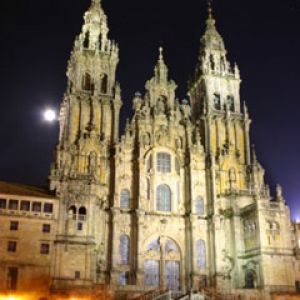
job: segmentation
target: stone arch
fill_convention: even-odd
[[[101,93],[106,94],[107,94],[108,90],[108,75],[104,73],[101,76]]]
[[[256,273],[255,271],[251,269],[247,269],[245,272],[245,288],[248,289],[255,289],[257,284],[257,278]]]

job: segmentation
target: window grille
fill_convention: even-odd
[[[158,172],[167,173],[171,172],[171,158],[170,154],[166,153],[158,153],[157,156],[157,170]]]

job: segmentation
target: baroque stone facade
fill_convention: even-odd
[[[134,117],[126,123],[125,133],[119,138],[119,116],[122,105],[120,84],[116,80],[116,71],[119,60],[119,49],[117,44],[108,38],[107,18],[101,6],[100,0],[92,0],[92,4],[84,16],[84,24],[80,34],[76,39],[67,70],[68,86],[61,106],[59,142],[56,149],[56,158],[51,168],[50,189],[55,193],[59,203],[56,234],[50,266],[51,291],[64,291],[80,289],[90,290],[103,286],[108,286],[115,291],[138,293],[160,288],[165,288],[187,292],[213,286],[222,291],[256,290],[265,292],[278,291],[293,291],[298,277],[295,238],[290,220],[290,214],[283,197],[281,186],[277,187],[275,200],[271,198],[269,189],[264,180],[264,170],[258,161],[255,152],[250,143],[250,118],[246,104],[240,101],[240,73],[237,65],[232,66],[226,56],[224,41],[218,32],[210,9],[205,33],[201,40],[199,58],[193,78],[189,84],[189,101],[176,99],[176,84],[169,77],[161,48],[153,77],[147,82],[145,96],[137,92],[133,100]]]

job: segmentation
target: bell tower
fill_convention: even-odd
[[[240,93],[240,84],[241,82],[239,69],[237,65],[232,66],[226,57],[227,53],[223,39],[216,28],[211,6],[209,6],[207,23],[205,33],[201,40],[200,50],[198,63],[195,71],[194,76],[189,88],[189,95],[191,100],[192,112],[192,119],[194,123],[199,125],[205,147],[206,153],[212,154],[217,164],[219,164],[220,176],[217,176],[217,193],[222,194],[229,190],[236,189],[243,190],[247,189],[246,171],[245,167],[250,165],[250,141],[249,139],[250,121],[247,108],[245,104],[241,108]]]
[[[60,129],[59,142],[56,149],[56,158],[51,168],[50,181],[50,190],[55,190],[60,202],[60,212],[58,230],[52,273],[54,289],[81,287],[88,287],[106,281],[109,227],[109,219],[108,210],[112,185],[113,170],[112,165],[113,149],[119,135],[119,115],[122,104],[120,87],[116,79],[116,70],[119,60],[119,50],[117,44],[108,38],[108,31],[107,18],[101,6],[100,0],[92,0],[91,6],[84,15],[84,22],[81,32],[75,41],[74,47],[68,64],[67,73],[68,84],[61,107],[60,118]]]

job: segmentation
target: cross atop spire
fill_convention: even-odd
[[[159,57],[158,62],[155,68],[155,76],[157,80],[158,81],[162,81],[167,82],[168,78],[168,69],[165,63],[164,58],[163,51],[163,47],[159,47]]]
[[[216,22],[213,16],[213,12],[212,3],[211,1],[208,1],[208,17],[206,23],[209,29],[210,28],[215,27],[215,24]]]

